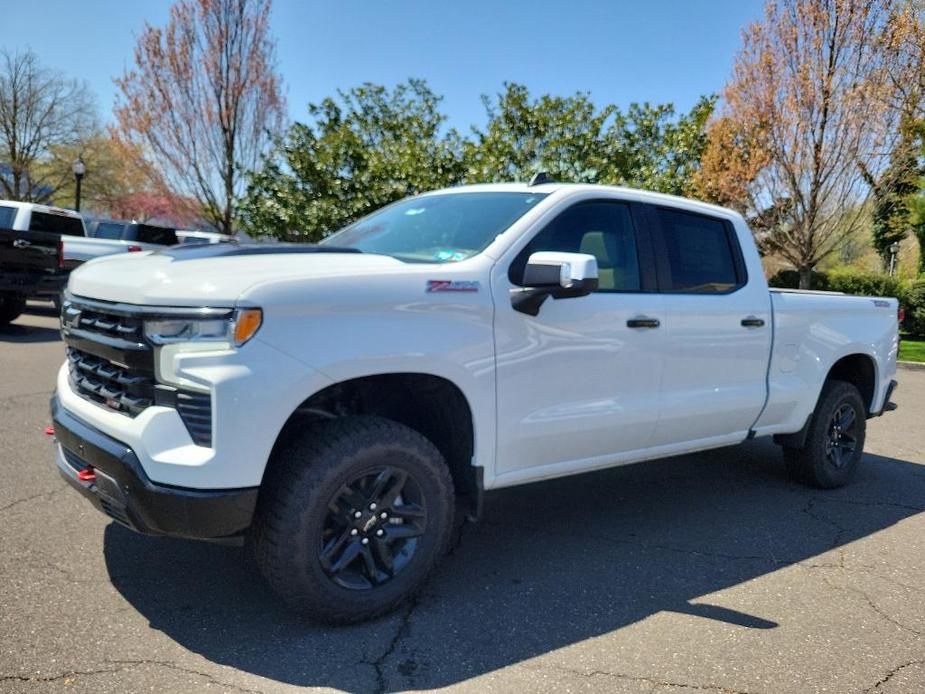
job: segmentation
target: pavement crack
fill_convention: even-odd
[[[677,682],[656,677],[635,675],[598,669],[590,670],[580,670],[559,665],[520,665],[524,668],[530,670],[552,670],[567,674],[574,675],[590,679],[596,677],[606,677],[643,684],[651,684],[654,691],[660,687],[681,687],[703,691],[718,692],[722,694],[753,694],[747,691],[710,683],[706,684]]]
[[[387,687],[385,668],[386,662],[396,650],[399,644],[410,632],[410,621],[413,613],[419,603],[419,598],[415,596],[410,599],[407,607],[401,615],[395,632],[387,647],[377,659],[369,664],[374,667],[376,678],[376,686],[374,691],[378,694],[385,694]]]
[[[54,490],[39,493],[23,498],[15,500],[1,507],[0,508],[0,514],[18,506],[44,497],[44,498],[49,499],[67,489],[65,486]]]
[[[106,659],[109,663],[126,666],[125,670],[138,667],[147,666],[162,667],[187,674],[201,677],[207,680],[211,683],[228,690],[232,690],[246,694],[265,694],[260,690],[248,688],[228,683],[217,678],[207,672],[187,667],[168,661],[145,659]]]
[[[88,670],[74,670],[52,675],[22,674],[16,674],[0,675],[0,682],[9,681],[15,681],[31,683],[47,683],[71,679],[82,676],[90,676],[120,672],[125,671],[125,668],[99,668]]]
[[[888,614],[879,606],[874,601],[867,593],[859,588],[850,585],[840,586],[833,583],[823,576],[823,580],[832,588],[839,590],[845,590],[856,594],[863,598],[870,608],[883,619],[904,631],[919,637],[925,636],[922,632],[905,624]]]
[[[917,665],[925,665],[925,660],[912,660],[899,665],[892,669],[886,674],[876,683],[868,688],[865,692],[874,692],[880,689],[880,688],[903,670],[909,667]]]
[[[849,499],[844,499],[832,498],[827,500],[828,502],[862,506],[874,508],[880,507],[885,508],[895,508],[919,512],[925,512],[925,507],[896,502],[880,501],[872,501]]]
[[[817,521],[826,525],[835,530],[835,534],[831,542],[831,548],[835,549],[844,544],[843,540],[844,536],[850,533],[850,529],[846,528],[839,523],[826,516],[816,509],[816,498],[810,498],[801,510],[804,514]],[[839,568],[844,568],[844,563],[845,559],[843,550],[838,552],[838,562]]]

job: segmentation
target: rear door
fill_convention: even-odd
[[[731,220],[672,207],[646,206],[646,214],[655,245],[660,290],[665,299],[665,359],[662,382],[659,420],[650,445],[678,444],[719,437],[744,438],[765,404],[766,379],[771,340],[770,297],[763,282],[749,282],[739,240]]]

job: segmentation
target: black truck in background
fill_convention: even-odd
[[[60,234],[36,231],[18,231],[0,227],[0,327],[7,325],[23,312],[27,297],[43,294],[58,295],[63,288],[68,276],[64,271],[63,248]]]

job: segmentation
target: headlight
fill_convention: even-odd
[[[210,342],[241,346],[255,335],[262,323],[262,311],[258,309],[239,309],[227,318],[170,318],[146,320],[144,326],[145,336],[154,343],[159,345],[187,342]]]

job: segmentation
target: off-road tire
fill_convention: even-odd
[[[20,316],[25,309],[26,303],[25,298],[16,294],[0,293],[0,327],[7,325]]]
[[[856,473],[863,451],[866,429],[866,407],[859,391],[853,384],[837,380],[829,380],[824,386],[811,420],[804,446],[800,448],[785,447],[783,452],[785,464],[789,474],[793,479],[807,485],[827,489],[840,487],[850,482]],[[841,465],[837,465],[827,451],[831,443],[833,419],[842,408],[851,408],[854,413],[854,450]]]
[[[452,478],[441,454],[429,440],[411,428],[381,417],[355,416],[322,422],[293,438],[274,455],[264,480],[251,536],[258,565],[272,588],[290,605],[314,619],[325,623],[344,624],[370,619],[393,610],[421,587],[448,547],[454,520],[454,492]],[[426,508],[426,526],[407,565],[384,583],[364,590],[349,589],[337,584],[322,568],[320,553],[325,522],[329,515],[329,505],[344,485],[357,476],[383,465],[383,461],[408,473],[414,479]]]

